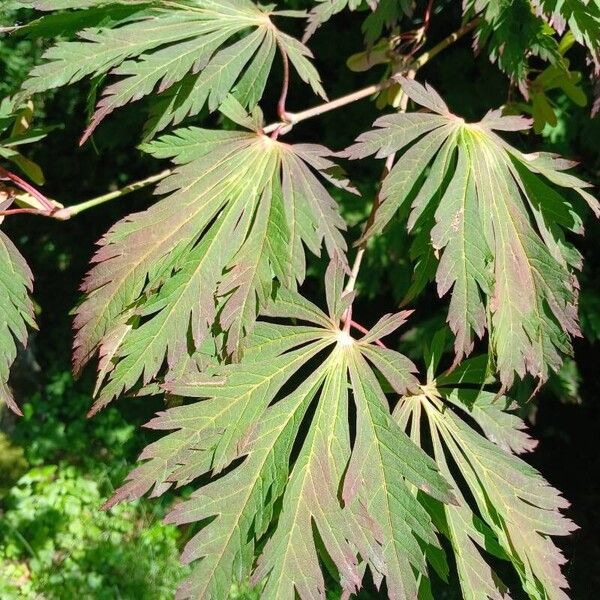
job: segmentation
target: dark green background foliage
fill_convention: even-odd
[[[40,329],[15,367],[13,384],[25,416],[19,420],[4,412],[0,416],[0,598],[125,598],[169,598],[185,571],[176,558],[189,532],[157,524],[172,495],[157,502],[141,501],[102,513],[97,509],[123,479],[152,435],[139,428],[163,403],[158,397],[124,401],[88,421],[83,418],[90,404],[91,372],[75,383],[70,376],[71,323],[68,311],[79,299],[78,287],[98,238],[119,218],[148,205],[150,192],[146,190],[63,223],[33,218],[11,219],[3,226],[15,241],[36,274],[37,317]],[[575,341],[575,355],[524,410],[533,425],[533,434],[542,442],[529,460],[574,504],[569,514],[582,530],[558,542],[570,560],[567,572],[575,599],[595,598],[600,587],[600,490],[597,433],[600,426],[600,379],[597,375],[600,353],[599,225],[590,217],[584,239],[577,241],[586,261],[582,279],[581,318],[585,337]],[[151,174],[162,168],[158,161],[131,149],[137,144],[144,120],[144,101],[119,110],[94,133],[93,142],[78,149],[77,142],[89,113],[88,83],[45,95],[35,106],[40,124],[62,126],[29,151],[47,175],[46,194],[68,205]],[[420,73],[420,79],[433,84],[453,109],[468,119],[478,119],[513,93],[505,75],[483,54],[473,61],[469,38],[440,55]],[[387,310],[393,310],[411,287],[412,267],[408,257],[410,241],[399,218],[371,243],[359,284],[358,311],[368,326]],[[591,119],[588,107],[575,106],[560,90],[548,93],[558,109],[556,126],[547,126],[540,136],[519,134],[518,143],[521,149],[541,147],[581,161],[584,176],[596,185],[600,183],[600,119]],[[331,98],[378,80],[382,72],[354,73],[344,66],[347,57],[362,50],[362,14],[345,12],[336,17],[335,26],[319,29],[310,43]],[[369,100],[300,125],[288,136],[292,142],[316,140],[336,150],[350,145],[358,132],[369,129],[378,111]],[[41,44],[5,36],[0,39],[0,97],[15,91],[42,50]],[[421,346],[445,321],[443,305],[432,286],[418,302],[410,327],[399,340],[402,351],[419,361]],[[372,196],[380,167],[374,160],[350,165],[352,177],[366,197]],[[369,209],[363,200],[340,196],[343,212],[356,238]],[[448,33],[448,23],[459,24],[458,3],[445,2],[443,17],[432,20],[429,38],[436,41]],[[270,123],[280,86],[275,73],[261,104]],[[301,110],[315,100],[293,82],[289,110]],[[318,292],[325,261],[311,260],[307,287]],[[28,19],[28,13],[0,7],[0,26]],[[568,54],[573,70],[587,71],[584,54],[574,47]],[[533,382],[520,383],[519,395],[526,400],[533,388]],[[590,99],[593,85],[584,77],[582,87]],[[287,0],[288,7],[306,7],[310,2]],[[203,122],[214,126],[216,117],[209,116]],[[435,598],[453,597],[447,590]]]

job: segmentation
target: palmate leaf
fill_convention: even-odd
[[[33,277],[27,264],[8,237],[0,230],[0,403],[4,403],[18,414],[22,414],[16,403],[8,386],[9,372],[11,366],[16,357],[17,351],[16,342],[23,345],[27,344],[27,327],[35,327],[33,305],[29,297],[33,282]]]
[[[22,414],[14,399],[8,384],[10,369],[17,355],[17,343],[25,347],[28,338],[27,327],[35,328],[33,304],[29,296],[33,285],[33,276],[25,260],[8,237],[0,230],[0,404],[4,403],[17,414]],[[19,167],[22,172],[38,183],[43,183],[43,173],[39,167],[19,152],[20,146],[43,139],[47,130],[32,127],[33,107],[32,103],[20,104],[15,98],[3,98],[0,102],[0,158],[11,162]],[[16,200],[31,208],[45,208],[40,204],[40,200],[48,202],[40,193],[15,174],[3,168],[0,161],[0,211],[8,210]],[[19,192],[34,192],[25,199]],[[0,215],[0,225],[5,218]]]
[[[443,506],[435,501],[425,500],[436,526],[449,540],[453,548],[463,597],[469,600],[503,599],[509,597],[507,588],[488,561],[492,557],[511,561],[529,597],[540,600],[567,600],[567,582],[560,570],[565,558],[549,536],[570,534],[576,527],[559,512],[569,505],[536,471],[515,455],[533,449],[536,443],[525,433],[523,422],[510,411],[511,403],[506,397],[490,392],[461,386],[482,382],[482,368],[488,360],[486,356],[467,360],[451,375],[429,380],[419,394],[402,398],[394,411],[394,417],[403,429],[409,430],[414,443],[421,444],[422,431],[431,442],[432,455],[445,478],[452,483],[458,498],[457,504]],[[468,424],[468,420],[474,423],[478,431]],[[461,479],[455,476],[457,466]]]
[[[438,545],[430,518],[412,490],[417,489],[440,502],[452,501],[451,491],[430,460],[394,423],[375,370],[401,393],[415,389],[414,366],[400,354],[351,337],[332,318],[294,292],[284,290],[265,310],[266,316],[286,319],[290,312],[306,324],[292,325],[259,321],[250,337],[241,363],[217,367],[204,375],[170,384],[168,391],[199,400],[158,414],[147,426],[171,432],[144,450],[142,463],[109,503],[136,498],[152,489],[157,496],[173,485],[186,485],[204,474],[206,482],[187,500],[175,506],[166,520],[178,524],[199,522],[204,525],[183,550],[185,561],[196,561],[192,574],[177,594],[179,598],[225,598],[232,580],[264,582],[261,598],[277,600],[325,598],[325,586],[319,560],[327,560],[338,573],[340,584],[347,593],[357,591],[367,564],[378,583],[386,576],[389,598],[416,597],[419,576],[426,571],[424,544]],[[350,400],[356,408],[358,437],[352,448],[350,432]],[[301,445],[294,449],[301,430],[307,430]],[[328,285],[330,300],[340,286]],[[372,334],[373,338],[392,330],[391,326]],[[256,569],[252,572],[255,556],[260,552]]]
[[[334,201],[316,177],[313,168],[338,185],[348,187],[347,181],[331,177],[334,165],[327,157],[328,151],[319,145],[287,145],[256,132],[218,131],[190,128],[170,134],[144,147],[156,157],[171,157],[178,165],[173,174],[159,185],[156,193],[168,196],[143,213],[133,214],[115,225],[102,239],[91,270],[82,285],[86,298],[76,313],[75,367],[78,371],[98,349],[110,354],[110,372],[95,409],[133,387],[141,379],[144,385],[157,376],[166,358],[169,371],[188,356],[190,344],[197,349],[215,324],[226,333],[226,354],[240,356],[242,340],[252,329],[259,307],[265,304],[273,291],[273,275],[281,285],[292,288],[305,277],[304,244],[317,255],[324,243],[330,256],[344,256],[345,243],[340,231],[346,228]]]
[[[365,239],[382,230],[399,208],[410,202],[409,228],[429,223],[432,249],[440,256],[436,279],[440,297],[452,290],[448,321],[455,336],[456,364],[473,350],[474,336],[482,337],[487,328],[503,387],[511,386],[516,372],[522,378],[527,372],[543,381],[548,377],[548,368],[557,369],[561,363],[561,353],[570,352],[570,335],[579,335],[577,320],[577,283],[572,269],[581,268],[581,256],[564,238],[563,229],[581,234],[581,222],[570,203],[555,190],[555,186],[569,188],[580,195],[598,215],[598,203],[586,189],[589,184],[565,172],[573,163],[545,153],[525,155],[504,141],[495,131],[517,131],[528,127],[530,122],[519,117],[504,117],[497,111],[489,112],[480,123],[468,123],[452,114],[434,89],[402,78],[402,85],[409,97],[433,113],[410,113],[385,116],[376,121],[376,130],[364,134],[343,154],[354,159],[374,154],[380,158],[405,149],[383,184],[381,192],[382,203],[371,226],[365,233]],[[423,260],[429,264],[430,247],[422,242]]]
[[[318,74],[310,61],[311,53],[304,45],[277,29],[269,18],[280,13],[263,9],[249,0],[150,0],[137,3],[113,3],[102,9],[105,19],[78,32],[81,41],[59,41],[44,54],[46,62],[34,68],[23,87],[25,92],[34,93],[69,84],[87,77],[95,77],[106,74],[116,75],[118,79],[105,88],[89,126],[83,136],[82,143],[89,137],[104,118],[117,108],[155,92],[157,97],[148,131],[152,134],[172,123],[177,124],[189,115],[196,114],[206,106],[214,112],[232,91],[245,107],[252,109],[263,93],[277,46],[285,54],[302,79],[311,85],[314,91],[324,97]],[[34,31],[46,26],[48,31],[61,36],[66,29],[70,34],[72,25],[52,15],[32,24]],[[42,11],[65,8],[69,3],[47,1],[33,4]],[[100,2],[81,2],[68,7],[93,10]],[[119,4],[127,5],[126,12]],[[85,10],[80,19],[85,20]],[[280,16],[290,16],[286,11]]]
[[[500,68],[521,84],[524,84],[530,70],[529,63],[532,54],[554,64],[560,65],[562,61],[555,33],[562,35],[567,29],[573,34],[577,42],[587,48],[596,73],[600,72],[600,8],[597,2],[588,0],[464,0],[463,11],[466,18],[480,17],[475,36],[477,45],[486,48],[492,62],[496,62]]]

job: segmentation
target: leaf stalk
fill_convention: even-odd
[[[296,113],[286,112],[287,121],[283,120],[266,126],[262,131],[266,134],[271,133],[277,129],[286,126],[293,125],[326,113],[371,96],[396,83],[393,77],[379,83],[371,85],[333,100]],[[479,22],[479,18],[475,18],[445,38],[429,50],[421,54],[411,63],[400,69],[395,75],[416,72],[436,56],[475,28]]]

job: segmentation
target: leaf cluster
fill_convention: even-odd
[[[532,375],[541,385],[571,352],[571,338],[579,335],[577,274],[583,259],[571,239],[584,231],[578,205],[582,199],[598,217],[600,208],[587,183],[569,172],[576,164],[547,152],[523,153],[513,141],[532,121],[514,114],[519,105],[489,111],[479,122],[468,122],[452,112],[436,90],[413,80],[418,68],[455,39],[451,36],[417,59],[413,55],[426,39],[429,11],[416,29],[401,33],[373,63],[386,64],[395,77],[358,94],[381,91],[402,109],[381,117],[348,148],[337,153],[314,143],[288,143],[281,138],[301,120],[343,104],[335,102],[294,115],[285,109],[292,71],[326,98],[308,46],[279,29],[279,23],[307,14],[241,0],[38,0],[27,4],[48,13],[17,31],[32,37],[58,37],[24,83],[23,97],[86,79],[102,91],[82,143],[113,110],[146,98],[151,109],[141,150],[174,166],[155,191],[160,198],[145,210],[124,217],[102,237],[82,285],[83,299],[75,311],[74,369],[78,374],[94,357],[99,359],[92,414],[123,395],[163,394],[169,406],[146,425],[165,434],[143,450],[139,464],[104,507],[192,484],[195,493],[172,508],[167,522],[197,527],[182,556],[193,568],[177,594],[182,598],[226,598],[232,582],[252,581],[265,599],[323,598],[327,591],[325,570],[347,597],[359,591],[366,574],[393,599],[432,598],[432,570],[445,581],[450,569],[441,538],[451,547],[464,598],[505,598],[509,592],[495,564],[509,562],[529,597],[541,600],[566,598],[563,559],[550,537],[569,534],[575,526],[560,513],[568,505],[540,474],[517,456],[534,447],[506,394],[515,381]],[[597,13],[584,2],[465,1],[464,16],[480,15],[459,31],[476,30],[476,40],[532,100],[535,117],[551,123],[544,93],[558,85],[578,101],[581,93],[564,56],[569,37],[598,53]],[[421,380],[413,362],[382,342],[404,324],[411,312],[388,313],[368,329],[353,320],[356,280],[368,245],[393,222],[413,234],[414,281],[408,297],[413,300],[435,279],[439,297],[449,296],[447,323],[454,336],[454,361],[449,372],[438,373],[443,340],[436,336],[426,359],[427,377]],[[7,387],[8,370],[32,320],[30,271],[7,238],[0,233],[0,375],[0,394],[15,408]],[[335,160],[387,159],[382,181],[350,268],[344,221],[330,188],[357,193]],[[412,2],[385,0],[368,3],[365,62],[381,37],[411,13]],[[319,257],[325,248],[329,261],[325,279],[326,312],[299,292],[307,273],[308,250]],[[260,105],[278,51],[283,69],[283,87],[277,108],[280,122],[266,127]],[[306,36],[341,10],[362,8],[357,1],[322,0],[308,14]],[[227,130],[189,124],[157,137],[162,129],[218,111],[232,124]],[[532,56],[551,64],[530,81]],[[489,354],[467,359],[486,335]],[[562,48],[556,36],[571,29]]]

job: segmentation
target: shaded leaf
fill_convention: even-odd
[[[35,327],[33,305],[29,296],[33,283],[33,277],[29,268],[23,258],[7,236],[0,231],[0,402],[4,403],[17,414],[22,414],[16,403],[8,386],[9,372],[11,366],[17,355],[17,343],[23,345],[27,344],[27,327]]]

